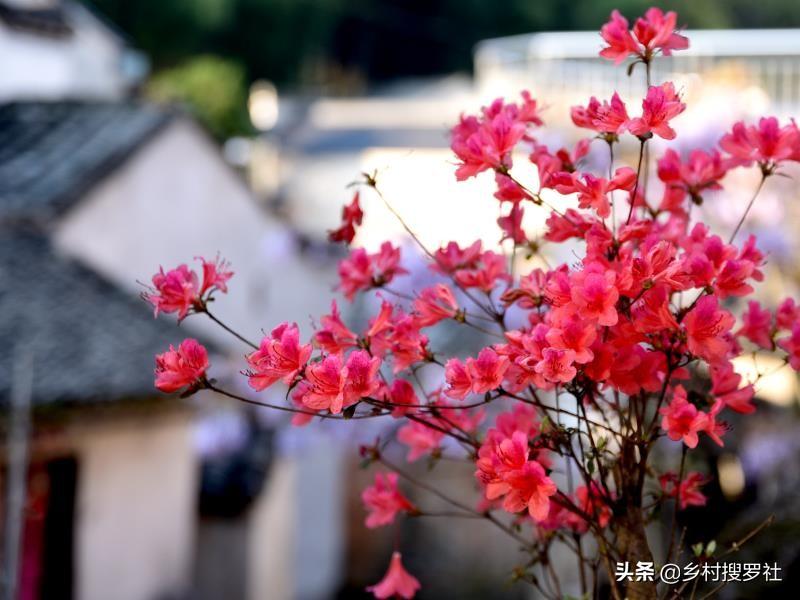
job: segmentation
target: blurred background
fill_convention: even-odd
[[[289,428],[283,416],[255,410],[203,393],[186,400],[158,397],[152,386],[153,355],[191,334],[211,348],[214,374],[229,388],[248,395],[239,343],[196,315],[176,328],[170,317],[155,320],[138,295],[157,269],[221,253],[237,274],[213,308],[222,320],[253,338],[284,320],[295,321],[310,336],[313,318],[328,312],[340,251],[325,240],[361,171],[377,170],[383,191],[430,248],[449,240],[499,245],[490,176],[455,186],[447,131],[461,113],[527,88],[547,106],[541,141],[556,149],[581,135],[569,124],[569,106],[618,90],[635,105],[644,90],[640,79],[597,59],[599,27],[614,7],[633,19],[652,1],[476,0],[0,0],[0,348],[2,575],[5,597],[140,600],[207,598],[299,600],[365,597],[363,587],[381,578],[397,534],[410,570],[424,582],[421,598],[533,598],[508,580],[515,549],[482,525],[410,520],[397,531],[366,531],[358,494],[372,474],[358,469],[357,446],[387,432],[382,425],[340,424]],[[792,118],[800,106],[800,28],[800,8],[794,0],[688,0],[668,4],[688,27],[691,49],[657,63],[654,79],[674,79],[690,107],[677,121],[677,149],[712,146],[733,121],[771,114]],[[689,540],[732,540],[773,512],[779,521],[735,557],[742,562],[778,562],[784,581],[767,589],[776,596],[796,597],[800,548],[800,428],[796,377],[785,369],[759,382],[757,414],[732,421],[725,448],[705,447],[690,466],[715,478],[706,488],[714,510],[690,509],[681,517]],[[748,223],[770,258],[758,298],[770,306],[798,289],[798,196],[794,179],[772,178]],[[724,192],[707,200],[699,217],[722,228],[733,228],[759,177],[739,170],[726,179]],[[365,224],[355,243],[373,249],[386,238],[404,243],[403,231],[379,202],[364,193]],[[471,467],[429,463],[414,472],[473,499]],[[442,332],[436,346],[464,354],[476,341],[457,329]],[[766,592],[762,580],[723,589],[720,597],[759,598]],[[349,304],[338,298],[346,321],[362,324],[373,307],[369,300]],[[427,278],[423,262],[406,244],[404,265],[412,271],[407,291]],[[769,357],[753,355],[737,366],[750,377],[774,367]],[[529,211],[525,229],[535,238],[546,215]],[[573,260],[568,249],[544,249],[551,261]],[[519,177],[535,186],[535,175],[521,156]],[[605,152],[595,147],[587,163],[604,169]],[[664,448],[663,465],[677,464],[674,448]],[[636,148],[624,148],[619,160],[633,162]],[[651,533],[656,546],[665,534],[656,523]],[[567,581],[575,570],[558,559]]]

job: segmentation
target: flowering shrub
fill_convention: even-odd
[[[767,117],[754,124],[737,123],[713,150],[694,150],[684,157],[672,148],[650,162],[647,143],[655,136],[671,141],[677,135],[671,123],[686,107],[672,82],[650,83],[652,60],[689,47],[689,40],[676,31],[676,15],[652,8],[632,26],[616,10],[600,33],[606,44],[599,54],[620,64],[631,57],[630,76],[643,67],[648,87],[638,115],[616,95],[571,109],[572,122],[593,136],[554,153],[536,140],[535,129],[543,125],[539,104],[526,92],[517,103],[498,99],[475,115],[463,116],[451,131],[458,180],[494,174],[503,251],[484,249],[480,241],[463,248],[453,241],[436,250],[425,247],[381,194],[376,175],[365,175],[361,189],[380,195],[428,260],[437,282],[408,296],[388,285],[405,274],[400,249],[386,241],[374,254],[357,247],[339,264],[340,290],[348,300],[377,289],[382,303],[364,331],[350,330],[334,301],[310,340],[302,340],[296,324],[280,323],[257,346],[229,330],[251,347],[245,373],[254,392],[282,384],[287,390],[287,405],[262,404],[293,413],[296,426],[319,419],[400,419],[395,441],[408,448],[407,461],[457,452],[475,464],[476,502],[447,497],[456,516],[479,517],[503,531],[528,557],[513,575],[550,597],[561,594],[557,577],[547,564],[550,545],[561,542],[577,552],[584,595],[596,586],[602,568],[615,598],[656,598],[655,581],[614,581],[614,563],[654,560],[644,529],[665,502],[679,510],[707,503],[702,488],[709,477],[685,469],[686,452],[704,437],[721,446],[726,442],[725,413],[753,413],[754,387],[734,371],[732,360],[754,347],[778,353],[795,369],[800,368],[800,308],[789,298],[773,311],[751,300],[739,320],[730,311],[734,298],[747,298],[761,279],[764,257],[752,236],[736,241],[739,230],[764,183],[788,161],[800,161],[800,129]],[[203,261],[202,283],[185,265],[156,275],[145,297],[159,313],[207,313],[212,293],[225,291],[230,272],[224,263]],[[384,467],[363,495],[369,528],[391,525],[399,518],[426,515],[426,508],[410,502],[398,485],[419,483],[385,457],[386,439],[362,449],[363,457]],[[734,230],[718,234],[691,218],[689,209],[721,184],[728,170],[757,166],[761,180]],[[157,387],[168,392],[206,388],[256,404],[222,389],[206,376],[209,361],[199,343],[188,340],[157,358]],[[529,238],[521,224],[525,210],[549,211],[543,241],[582,248],[576,262],[515,273],[515,267],[540,254],[542,241]],[[442,356],[426,333],[448,320],[473,329],[492,342],[464,358]],[[414,596],[420,583],[402,567],[400,553],[394,552],[386,579],[368,589],[378,598]],[[361,225],[363,215],[357,192],[330,240],[350,245]],[[682,460],[674,470],[658,472],[650,459],[657,444],[681,444]],[[609,164],[605,174],[580,169],[591,143],[608,146]],[[633,141],[639,155],[634,165],[615,165],[615,148],[627,138]],[[420,370],[437,370],[440,387],[423,389]],[[538,172],[538,189],[524,187],[517,176],[528,169]],[[511,314],[523,315],[523,325],[508,326]],[[651,167],[663,185],[647,184]],[[676,550],[672,527],[666,559]],[[514,164],[523,147],[529,160]],[[572,194],[578,208],[567,207]]]

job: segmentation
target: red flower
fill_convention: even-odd
[[[262,339],[259,349],[248,355],[247,360],[252,370],[249,376],[250,387],[260,392],[281,379],[287,385],[292,383],[300,371],[307,363],[312,352],[312,344],[300,345],[299,340],[299,330],[296,324],[290,324],[285,322],[273,329],[270,336],[266,336]]]
[[[563,178],[563,182],[558,183],[554,188],[560,193],[565,194],[578,193],[579,208],[593,208],[601,218],[607,218],[611,214],[608,193],[617,190],[632,190],[636,181],[636,172],[627,166],[616,169],[613,179],[609,180],[586,173],[580,175],[576,173],[568,178]]]
[[[409,452],[407,456],[407,461],[412,462],[437,449],[445,435],[442,431],[435,429],[417,421],[411,421],[399,429],[396,437],[398,441],[409,447]]]
[[[421,327],[428,327],[434,325],[442,320],[454,318],[458,310],[458,305],[451,289],[446,285],[442,283],[423,289],[413,303],[417,324]]]
[[[600,55],[608,59],[613,60],[618,64],[625,60],[628,56],[637,54],[641,51],[639,45],[633,37],[629,29],[628,21],[620,14],[618,10],[613,10],[609,20],[606,24],[602,26],[600,35],[608,45],[600,51]]]
[[[709,153],[699,150],[692,150],[686,163],[682,163],[680,157],[676,151],[669,148],[658,162],[658,176],[666,184],[665,195],[661,208],[665,210],[674,210],[679,207],[688,193],[695,202],[700,202],[702,192],[709,190],[721,190],[720,180],[727,174],[728,162],[723,160],[717,150],[713,150]]]
[[[466,268],[457,270],[454,277],[457,283],[461,286],[467,288],[477,288],[486,292],[491,292],[494,288],[498,280],[508,281],[511,278],[507,272],[505,257],[492,251],[486,251],[481,254],[477,263],[473,268]]]
[[[678,501],[678,506],[681,511],[690,506],[706,506],[707,498],[700,491],[700,487],[708,482],[707,478],[698,472],[691,471],[687,473],[678,486],[678,475],[673,472],[669,472],[662,474],[659,478],[659,482],[663,492],[668,497],[676,497]]]
[[[712,364],[723,360],[726,356],[730,349],[730,342],[726,337],[735,322],[734,317],[728,312],[719,308],[718,299],[714,296],[706,295],[699,299],[694,308],[688,312],[683,322],[687,336],[687,343],[689,351]]]
[[[497,389],[501,384],[504,375],[509,366],[508,357],[500,356],[491,348],[483,348],[480,352],[477,358],[467,358],[466,364],[472,384],[472,391],[477,394],[485,393]]]
[[[449,396],[456,399],[462,399],[471,393],[473,384],[472,378],[470,372],[464,364],[458,358],[453,358],[448,360],[445,366],[445,377],[448,387],[445,393]]]
[[[772,315],[769,310],[763,309],[757,301],[749,301],[747,310],[742,315],[743,325],[736,333],[736,335],[745,337],[758,346],[770,350],[774,348],[774,343],[772,337]]]
[[[392,412],[393,417],[398,418],[406,414],[415,412],[417,410],[411,406],[419,405],[419,400],[413,386],[407,381],[403,379],[395,379],[392,384],[389,390],[389,399],[393,405]]]
[[[765,169],[772,169],[779,163],[787,160],[796,161],[800,160],[800,131],[794,121],[781,127],[776,117],[762,117],[756,125],[746,125],[741,121],[734,124],[731,132],[723,136],[720,141],[721,148],[730,154],[735,164],[748,165],[757,162]]]
[[[791,331],[791,335],[787,338],[783,338],[776,344],[788,353],[787,358],[789,363],[793,369],[800,371],[800,321],[793,324]]]
[[[541,374],[549,381],[556,383],[567,383],[576,377],[577,371],[573,364],[575,357],[575,352],[571,350],[557,350],[553,348],[545,348],[543,351],[543,358],[535,365],[535,371]]]
[[[754,387],[750,384],[740,388],[742,377],[734,369],[730,362],[725,362],[711,367],[712,394],[717,400],[722,400],[727,407],[741,414],[749,414],[755,411],[756,407],[751,402],[754,395]]]
[[[378,584],[368,587],[367,590],[380,600],[397,597],[407,600],[413,598],[420,587],[419,581],[405,570],[402,564],[400,552],[395,551],[392,556],[391,562],[388,570],[385,576]]]
[[[338,268],[340,279],[339,288],[348,300],[352,300],[357,292],[376,287],[380,287],[390,282],[396,276],[408,272],[399,266],[401,255],[400,249],[395,247],[388,241],[381,245],[379,252],[370,255],[362,248],[353,250],[349,258],[341,261]]]
[[[203,279],[201,285],[196,273],[183,264],[165,273],[162,267],[152,278],[153,288],[144,292],[141,296],[155,307],[154,314],[177,312],[179,321],[184,319],[192,310],[202,308],[202,304],[213,291],[227,292],[227,281],[233,276],[233,272],[229,270],[229,264],[218,257],[214,262],[198,257],[202,264]]]
[[[366,521],[366,526],[371,529],[392,523],[397,513],[414,510],[414,505],[398,490],[398,475],[394,473],[376,473],[374,484],[363,491],[361,496],[363,504],[369,512]]]
[[[201,257],[195,257],[202,262],[202,267],[203,279],[199,294],[202,296],[211,291],[218,290],[227,294],[227,282],[234,274],[229,268],[230,266],[228,262],[218,256],[213,262]]]
[[[320,317],[321,328],[314,333],[314,340],[319,347],[325,352],[335,354],[341,354],[347,350],[357,346],[358,339],[356,334],[347,328],[341,318],[336,301],[334,299],[331,303],[331,314]]]
[[[575,106],[571,108],[571,117],[574,124],[579,127],[589,129],[602,134],[616,135],[624,132],[630,119],[625,105],[616,91],[612,96],[610,102],[604,100],[601,104],[595,97],[591,97],[587,107]]]
[[[641,117],[631,119],[628,123],[627,128],[635,136],[642,137],[653,134],[668,140],[674,139],[676,135],[675,131],[669,126],[669,122],[685,110],[686,105],[682,103],[674,88],[673,82],[667,82],[659,86],[651,86],[648,90],[647,95],[642,103],[643,113]]]
[[[669,438],[675,441],[682,440],[690,448],[695,448],[698,443],[698,433],[704,430],[708,417],[687,400],[686,393],[682,386],[678,386],[674,391],[673,398],[670,404],[659,411],[662,416],[661,426]]]
[[[497,219],[497,223],[503,233],[501,242],[507,239],[511,240],[515,244],[524,244],[528,238],[522,226],[522,219],[525,211],[519,203],[515,203],[511,207],[508,215],[501,216]]]
[[[351,244],[356,234],[355,227],[362,224],[363,216],[363,212],[359,203],[359,192],[356,191],[350,204],[343,207],[342,214],[342,224],[338,229],[329,231],[329,240],[333,242],[343,242],[347,244]]]
[[[155,379],[155,385],[160,391],[170,393],[186,388],[190,391],[196,387],[204,376],[209,366],[209,362],[206,349],[194,339],[189,338],[184,340],[179,346],[177,350],[171,345],[168,351],[156,356]]]
[[[608,45],[600,51],[600,55],[614,61],[618,64],[629,56],[636,56],[645,61],[649,61],[658,50],[665,56],[670,56],[672,51],[685,49],[689,47],[689,42],[687,38],[675,32],[677,20],[677,15],[670,11],[665,14],[658,8],[653,7],[647,10],[644,17],[637,20],[634,26],[632,35],[628,28],[628,21],[615,10],[611,14],[610,21],[601,28],[601,35]]]
[[[616,324],[618,320],[616,308],[616,303],[619,297],[619,292],[615,286],[616,276],[614,272],[603,268],[599,265],[590,264],[584,270],[573,274],[570,279],[571,286],[570,295],[572,302],[576,307],[579,315],[584,318],[594,320],[600,325],[611,326]]]
[[[684,36],[676,33],[677,16],[675,12],[670,11],[665,14],[658,7],[652,7],[646,11],[644,18],[640,18],[635,22],[633,30],[637,39],[645,48],[645,55],[651,54],[660,49],[664,56],[670,56],[672,50],[681,50],[689,48],[689,40]]]

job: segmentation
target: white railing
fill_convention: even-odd
[[[585,98],[591,95],[606,97],[616,90],[623,96],[640,95],[643,90],[643,77],[640,71],[629,79],[625,69],[599,57],[602,40],[596,32],[571,32],[534,34],[487,40],[477,45],[475,55],[475,74],[479,89],[508,92],[527,87],[544,100],[563,101]],[[710,81],[720,82],[733,89],[740,88],[760,89],[770,101],[772,111],[783,116],[792,116],[800,112],[800,29],[780,29],[776,30],[708,30],[686,31],[692,43],[689,49],[655,61],[653,67],[653,81],[675,80],[688,93]]]

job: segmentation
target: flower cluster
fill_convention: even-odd
[[[257,393],[282,382],[287,388],[295,425],[316,419],[388,418],[402,420],[392,435],[412,462],[426,456],[432,468],[448,455],[474,463],[476,498],[450,500],[460,514],[489,520],[530,551],[530,566],[538,563],[555,540],[592,533],[603,559],[611,560],[610,539],[624,540],[618,559],[640,561],[649,546],[642,525],[662,503],[674,501],[678,510],[706,504],[700,488],[709,478],[698,472],[656,471],[648,457],[665,445],[680,444],[684,453],[707,440],[722,447],[730,427],[723,419],[732,413],[749,414],[756,410],[754,384],[736,372],[734,359],[751,350],[776,353],[800,371],[800,307],[790,298],[771,309],[749,298],[763,277],[765,258],[753,236],[735,241],[751,205],[736,208],[742,215],[736,229],[721,235],[691,218],[690,205],[713,201],[708,192],[722,190],[728,171],[757,166],[762,178],[757,190],[788,161],[800,161],[800,133],[796,125],[766,118],[755,124],[736,123],[714,148],[683,153],[672,147],[648,161],[650,138],[675,139],[675,120],[686,109],[672,81],[648,86],[639,115],[632,115],[618,94],[571,109],[572,122],[595,136],[554,152],[536,139],[536,128],[544,125],[538,102],[525,92],[518,102],[495,101],[475,115],[463,115],[451,132],[457,180],[489,175],[494,178],[502,242],[495,248],[449,242],[436,249],[419,245],[435,281],[409,295],[386,286],[407,273],[400,249],[385,241],[376,253],[355,247],[339,265],[339,290],[349,302],[361,294],[378,295],[379,303],[364,328],[347,325],[335,300],[306,340],[295,323],[280,323],[245,356],[250,387]],[[600,54],[618,63],[630,57],[648,68],[654,57],[689,47],[688,39],[676,31],[676,15],[652,8],[631,28],[616,10],[600,33],[607,45]],[[203,311],[210,291],[223,291],[230,274],[224,263],[203,263],[203,284],[184,266],[152,278],[155,290],[145,296],[161,312]],[[399,479],[415,480],[387,461],[386,439],[363,450],[366,458],[387,468],[363,494],[368,527],[388,526],[399,518],[431,514],[400,492]],[[165,392],[206,388],[207,356],[196,342],[189,340],[157,358],[157,386]],[[420,583],[404,569],[397,551],[385,580],[369,589],[377,598],[414,596]],[[477,344],[456,356],[444,356],[437,347],[437,331],[443,322],[473,330]],[[358,192],[343,212],[342,226],[330,233],[331,240],[351,244],[363,218]],[[601,174],[581,166],[594,142],[608,149],[610,164]],[[578,260],[552,266],[543,256],[547,244],[567,244]],[[522,226],[524,210],[549,210],[544,230],[536,238]],[[361,189],[379,193],[375,175],[366,178]],[[654,505],[642,502],[648,484],[656,488]],[[531,175],[539,177],[535,189],[521,184]],[[633,150],[629,164],[614,162]]]
[[[190,312],[201,312],[205,310],[206,303],[216,290],[227,294],[227,282],[233,275],[227,262],[218,258],[214,261],[198,258],[201,262],[202,280],[184,264],[166,272],[162,268],[152,278],[152,288],[142,293],[142,297],[153,306],[155,317],[160,313],[177,313],[179,320],[183,320]]]

